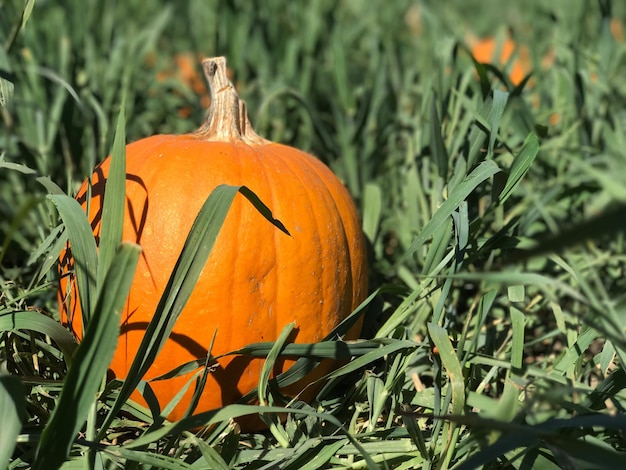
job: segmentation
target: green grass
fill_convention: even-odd
[[[547,2],[447,1],[317,0],[305,3],[268,0],[256,9],[248,2],[153,1],[97,2],[0,2],[0,423],[0,465],[15,468],[379,468],[459,469],[482,468],[620,468],[626,456],[626,247],[626,40],[611,33],[611,20],[626,21],[623,2],[571,0]],[[303,356],[293,369],[276,380],[281,385],[299,378],[316,358],[347,356],[352,359],[333,373],[313,403],[293,403],[283,424],[276,415],[285,409],[266,373],[256,392],[262,405],[234,405],[169,423],[127,399],[135,385],[146,391],[140,372],[169,331],[191,286],[200,261],[210,247],[200,245],[192,232],[170,292],[183,288],[182,297],[166,297],[132,375],[125,383],[103,381],[118,324],[110,313],[123,298],[138,250],[129,244],[118,250],[124,154],[122,144],[158,133],[194,131],[204,116],[197,94],[176,75],[175,55],[225,56],[258,134],[318,155],[345,182],[359,207],[370,250],[370,297],[354,315],[366,315],[362,338],[339,353],[333,335],[311,347],[284,343],[289,325],[277,342],[252,345],[240,352],[266,358],[267,372],[280,352]],[[58,321],[55,260],[68,239],[84,249],[85,309],[90,316],[87,340],[78,346]],[[504,38],[508,30],[528,49],[535,67],[532,80],[515,88],[501,66],[476,65],[462,44],[468,33]],[[98,253],[80,209],[69,196],[111,150],[116,156],[118,181],[112,176],[107,228]],[[215,232],[238,188],[223,188],[209,200],[196,229]],[[229,421],[235,417],[260,412],[270,427],[266,432],[242,433]],[[549,53],[555,58],[548,68],[540,64]],[[189,381],[202,380],[202,368]]]

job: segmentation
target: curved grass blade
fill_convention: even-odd
[[[332,378],[343,376],[358,370],[371,364],[380,359],[404,350],[413,350],[422,347],[421,344],[406,340],[390,340],[390,342],[375,349],[370,348],[368,352],[354,359],[325,376],[317,380],[322,381]],[[277,384],[282,387],[292,384],[301,378],[301,372],[299,374],[298,361],[286,372],[276,377]]]
[[[194,436],[190,438],[199,448],[206,463],[208,468],[212,468],[218,470],[227,470],[230,468],[226,461],[222,457],[215,449],[208,444],[202,439],[197,438]]]
[[[578,301],[586,303],[585,297],[579,292],[564,282],[542,274],[530,272],[523,272],[504,271],[500,272],[462,272],[441,276],[459,280],[471,280],[487,282],[496,285],[534,285],[539,287],[550,296],[547,287],[558,289],[562,295],[567,295]]]
[[[4,154],[0,154],[0,168],[6,168],[15,171],[19,172],[26,175],[32,175],[36,174],[36,171],[29,167],[23,164],[13,162],[5,161]]]
[[[269,413],[288,413],[311,416],[324,420],[341,430],[342,433],[359,452],[366,462],[367,468],[374,469],[380,468],[360,443],[348,432],[342,426],[338,419],[332,415],[307,409],[292,409],[273,406],[269,407],[263,407],[252,405],[230,405],[219,409],[201,413],[181,420],[175,423],[166,425],[151,432],[145,434],[134,440],[122,446],[127,449],[141,448],[172,434],[178,434],[186,430],[219,423],[240,417],[264,412]]]
[[[295,323],[290,323],[284,327],[276,341],[274,343],[267,356],[261,371],[259,379],[259,400],[262,407],[268,403],[267,396],[268,398],[268,383],[271,377],[271,374],[275,364],[284,346],[295,326]]]
[[[376,240],[379,225],[381,220],[382,206],[382,202],[383,198],[381,189],[379,185],[371,182],[365,185],[363,199],[363,231],[369,240],[372,242]]]
[[[75,350],[77,345],[72,334],[55,320],[41,313],[34,311],[13,311],[0,313],[0,331],[25,330],[35,331],[48,336],[58,345],[66,358],[70,358]]]
[[[452,390],[452,414],[457,415],[461,415],[465,405],[465,388],[464,379],[460,363],[445,329],[433,323],[428,323],[428,331],[430,336],[437,349],[443,365],[448,374]]]
[[[284,327],[265,360],[261,371],[258,383],[258,395],[260,406],[272,405],[272,398],[269,392],[270,387],[269,382],[275,364],[284,346],[295,326],[295,323],[290,323]],[[260,413],[260,418],[265,422],[272,434],[282,446],[286,448],[290,445],[288,436],[284,429],[275,415],[268,415],[264,413]]]
[[[241,193],[273,224],[284,232],[288,233],[282,224],[273,217],[269,208],[262,203],[248,188],[241,186],[220,185],[214,189],[203,205],[195,220],[151,321],[147,328],[123,385],[100,430],[99,439],[103,436],[106,430],[145,374],[164,345],[195,286],[208,258],[232,203],[237,193]]]
[[[93,311],[92,321],[88,324],[83,340],[77,349],[68,373],[56,407],[50,420],[44,430],[38,446],[33,469],[42,469],[57,468],[66,460],[77,433],[83,425],[96,397],[97,392],[113,356],[119,334],[120,316],[131,286],[140,252],[140,246],[124,242],[120,247],[114,258]]]
[[[281,221],[273,217],[273,215],[271,211],[261,200],[254,192],[245,186],[238,187],[238,191],[248,199],[261,215],[262,215],[271,223],[285,234],[290,235],[289,231],[286,228]]]
[[[361,356],[387,343],[386,338],[380,338],[370,341],[361,341],[349,343],[335,339],[342,336],[353,326],[355,321],[363,314],[366,307],[378,294],[386,289],[379,288],[366,299],[347,317],[326,336],[317,343],[311,344],[286,344],[281,352],[282,356],[295,356],[299,358],[295,364],[287,371],[277,377],[281,384],[285,383],[286,377],[290,377],[290,384],[305,376],[317,363],[314,359],[320,360],[325,358],[344,359],[354,356]],[[215,359],[232,355],[248,355],[258,357],[267,357],[273,346],[274,342],[260,342],[251,344],[237,350],[213,357]],[[206,360],[204,358],[188,362],[152,380],[161,380],[188,373],[205,365]],[[246,402],[247,395],[241,400]],[[389,340],[390,343],[396,340]],[[256,397],[256,390],[253,395]]]
[[[197,466],[187,463],[176,457],[160,454],[153,451],[147,451],[131,450],[120,447],[106,449],[106,452],[114,455],[119,458],[125,459],[125,468],[150,468],[168,470],[176,470],[197,469]],[[131,467],[131,462],[141,465],[136,467]]]
[[[98,260],[96,243],[91,226],[83,209],[77,201],[69,196],[65,195],[52,194],[47,196],[55,205],[66,228],[72,251],[76,280],[80,294],[80,301],[83,318],[83,325],[89,325],[89,312],[92,312],[97,296],[97,290],[96,277]]]
[[[419,249],[426,240],[433,235],[439,226],[444,223],[477,186],[500,171],[501,171],[497,164],[491,160],[487,160],[478,165],[452,192],[449,197],[439,208],[412,243],[403,257],[403,260],[408,259],[415,251]]]
[[[321,341],[317,343],[296,343],[285,344],[280,353],[283,357],[294,357],[313,360],[330,359],[340,360],[359,357],[378,349],[382,346],[393,343],[397,346],[398,340],[381,338],[368,341],[360,341],[348,343],[341,341]],[[276,343],[270,342],[251,343],[240,349],[217,356],[212,357],[211,362],[220,358],[233,355],[243,355],[264,358],[268,356]],[[151,382],[188,374],[200,367],[207,367],[206,357],[184,363],[162,375],[151,379]],[[276,377],[283,381],[282,374]],[[299,380],[293,376],[291,380]],[[415,345],[407,342],[406,345]]]
[[[349,358],[355,356],[362,356],[382,346],[392,344],[397,345],[401,343],[408,347],[415,346],[416,342],[384,338],[379,338],[371,340],[365,340],[349,343],[338,341],[321,341],[318,343],[295,343],[285,344],[280,352],[281,356],[287,357],[292,356],[305,357],[319,359],[325,359],[327,358],[340,360]],[[267,357],[272,349],[275,343],[269,342],[262,342],[258,343],[253,343],[235,351],[223,355],[223,356],[234,355],[247,355],[255,357]]]
[[[283,387],[294,383],[301,379],[319,364],[319,360],[312,359],[307,357],[299,357],[299,359],[286,371],[275,378],[279,387]],[[355,309],[352,314],[342,321],[331,333],[321,340],[323,342],[329,341],[346,333],[363,312],[365,308],[375,296],[377,292],[374,292]],[[240,402],[247,403],[257,397],[257,390],[256,389],[241,397]],[[336,348],[341,350],[346,343],[339,341],[334,341]],[[344,367],[351,366],[355,366],[360,358],[351,361]],[[288,345],[285,347],[297,347],[297,345]],[[353,344],[363,344],[361,342]]]
[[[6,73],[2,73],[0,70],[0,108],[6,107],[13,97],[14,93],[14,82],[8,78],[13,78],[10,74]]]

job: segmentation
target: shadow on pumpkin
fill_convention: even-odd
[[[219,387],[223,405],[237,402],[251,390],[239,390],[238,381],[233,378],[242,377],[253,361],[261,361],[265,358],[241,355],[234,355],[221,358],[217,361],[213,360],[209,363],[210,374]],[[172,332],[168,338],[168,341],[175,343],[186,351],[192,357],[199,359],[206,358],[208,350],[192,338],[183,334]],[[277,359],[273,369],[273,378],[284,372],[299,358],[291,356],[282,356]],[[145,332],[148,326],[148,322],[123,323],[120,330],[120,338],[132,331]],[[293,342],[297,336],[298,330],[294,329],[288,338],[287,343]],[[349,352],[344,343],[343,350],[338,357],[349,357]],[[299,393],[298,384],[292,389],[288,386],[287,389],[295,394]],[[125,377],[117,377],[109,370],[109,377],[122,379]],[[341,343],[337,343],[337,350],[341,349]],[[155,361],[156,356],[149,360]],[[207,390],[203,393],[212,393]],[[163,354],[164,350],[158,353]],[[327,372],[323,372],[320,377]]]
[[[59,275],[59,285],[58,296],[61,307],[61,321],[71,329],[76,336],[80,339],[83,333],[82,314],[76,275],[77,262],[72,253],[69,241],[59,257],[58,271]],[[91,179],[91,190],[85,183],[80,189],[76,197],[77,201],[86,212],[94,235],[96,246],[99,246],[108,168],[99,165],[95,169]],[[133,236],[124,239],[134,238],[133,242],[140,243],[147,217],[149,204],[147,187],[139,176],[126,173],[126,183],[131,182],[138,185],[145,196],[141,205],[131,203],[130,199],[126,198],[126,211],[131,223]],[[85,273],[90,274],[88,267],[79,265]],[[91,277],[87,279],[87,283],[95,283],[96,279]],[[143,251],[141,256],[148,265],[147,260]],[[88,286],[81,286],[81,290]]]
[[[91,182],[91,198],[89,201],[89,220],[96,240],[96,244],[99,244],[106,185],[106,177],[101,166],[98,166],[94,171]],[[126,173],[126,183],[130,182],[138,184],[143,190],[145,197],[139,211],[134,209],[140,204],[133,205],[128,197],[126,199],[126,208],[135,236],[133,242],[140,244],[147,217],[149,205],[147,188],[140,176]],[[87,201],[88,191],[81,188],[81,193],[77,196],[77,200],[83,208],[87,208]],[[93,207],[97,208],[94,213]]]

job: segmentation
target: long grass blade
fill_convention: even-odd
[[[44,430],[38,446],[33,469],[45,470],[59,467],[67,457],[78,432],[82,426],[96,398],[96,394],[113,356],[119,334],[121,312],[131,286],[140,252],[139,245],[127,243],[121,245],[112,262],[95,305],[92,318],[86,330],[83,340],[77,350],[67,375],[56,407],[50,420]]]
[[[462,414],[465,404],[465,385],[460,363],[445,329],[433,323],[428,323],[428,331],[430,336],[437,349],[443,365],[447,372],[452,389],[452,414],[458,415]]]
[[[99,245],[98,286],[102,283],[117,249],[122,240],[126,186],[126,160],[124,100],[122,100],[119,113],[111,156],[111,161],[106,183],[102,210],[101,231]]]
[[[16,377],[0,372],[0,423],[3,423],[0,427],[0,468],[7,468],[13,454],[16,443],[16,439],[20,432],[26,415],[26,397],[25,390],[20,380]]]
[[[502,116],[504,112],[508,98],[508,93],[500,90],[494,90],[492,108],[489,117],[490,123],[489,138],[487,154],[489,156],[493,156],[494,147],[498,132]]]
[[[47,197],[54,203],[66,228],[72,252],[77,285],[80,293],[80,301],[83,318],[83,325],[89,325],[89,312],[93,311],[97,295],[97,270],[98,260],[96,244],[91,226],[83,209],[75,199],[65,195],[52,194]]]
[[[512,194],[532,165],[539,151],[540,146],[537,138],[535,134],[530,134],[527,138],[519,154],[515,159],[511,167],[504,187],[498,198],[500,204],[503,204]]]
[[[147,328],[134,360],[117,398],[110,410],[100,431],[100,438],[145,374],[165,343],[192,292],[220,231],[235,196],[240,192],[272,223],[282,231],[287,231],[281,223],[272,217],[270,210],[248,189],[239,186],[219,185],[208,197],[197,216],[160,300],[152,320]]]
[[[437,101],[436,96],[434,93],[431,99],[430,128],[430,133],[432,157],[437,168],[439,177],[445,181],[447,179],[449,159],[448,153],[443,140],[441,128],[441,122],[437,108]]]

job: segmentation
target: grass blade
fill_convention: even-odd
[[[117,249],[122,240],[126,181],[126,163],[125,130],[124,99],[122,102],[118,119],[112,151],[110,167],[106,182],[102,212],[101,231],[99,246],[98,285],[102,283]]]
[[[452,390],[452,414],[457,415],[461,415],[465,405],[465,387],[464,380],[460,363],[445,329],[433,323],[428,323],[428,331],[430,336],[437,349],[443,365],[447,372],[449,377]]]
[[[511,365],[514,370],[521,371],[523,362],[524,334],[524,313],[516,307],[511,307],[510,311],[512,327],[511,358]]]
[[[437,168],[439,176],[445,181],[447,177],[449,157],[443,140],[441,129],[441,123],[437,109],[436,96],[434,93],[431,102],[431,115],[430,132],[432,156]]]
[[[6,107],[12,99],[14,92],[14,83],[6,78],[4,77],[9,74],[0,74],[0,108]]]
[[[412,243],[403,257],[404,260],[408,259],[415,251],[419,249],[426,240],[433,235],[439,226],[444,223],[477,186],[500,171],[496,163],[490,160],[483,162],[474,169],[452,192],[449,197],[439,208]]]
[[[96,398],[97,392],[112,358],[119,334],[121,312],[131,286],[140,252],[139,245],[123,243],[113,260],[94,310],[92,320],[87,327],[83,340],[77,350],[67,376],[57,405],[50,420],[44,430],[38,446],[33,469],[41,469],[58,468],[67,457],[77,433],[82,426]]]
[[[489,140],[487,156],[493,155],[493,151],[500,123],[508,98],[508,93],[500,90],[494,90],[492,108],[489,118],[490,123]]]
[[[25,330],[36,331],[50,337],[59,347],[66,357],[71,357],[77,346],[73,336],[70,332],[56,321],[40,312],[30,311],[12,311],[0,313],[0,331]]]
[[[285,343],[295,327],[295,323],[290,323],[284,327],[270,351],[263,365],[258,382],[258,395],[260,406],[272,405],[272,395],[269,393],[270,387],[269,381],[276,362]],[[289,439],[282,425],[276,415],[268,415],[264,413],[260,413],[260,417],[268,427],[273,435],[282,446],[286,448],[289,447]]]
[[[531,133],[526,139],[519,155],[514,160],[504,187],[498,198],[500,204],[503,204],[512,194],[530,168],[538,153],[540,145],[536,135]]]
[[[208,197],[197,216],[192,227],[158,305],[153,318],[147,328],[134,360],[117,398],[112,406],[100,431],[100,438],[143,377],[165,343],[192,292],[220,231],[235,196],[240,192],[272,223],[284,232],[288,233],[280,221],[273,218],[270,210],[249,189],[239,186],[219,185]]]
[[[7,468],[14,451],[17,436],[18,436],[22,427],[22,420],[26,411],[26,406],[25,391],[19,379],[1,372],[0,373],[0,422],[3,424],[0,427],[0,468]]]
[[[83,209],[76,200],[66,195],[51,194],[47,197],[54,203],[65,226],[72,252],[77,285],[80,295],[81,310],[83,315],[83,325],[89,325],[89,312],[92,312],[97,296],[97,290],[96,277],[98,260],[96,243],[91,226]]]
[[[251,405],[231,405],[215,410],[201,413],[184,419],[175,423],[167,425],[143,435],[135,440],[131,441],[123,447],[127,449],[140,448],[151,443],[159,440],[170,434],[176,434],[184,430],[206,426],[261,412],[274,413],[291,413],[312,416],[322,419],[342,430],[346,437],[356,448],[364,459],[367,464],[367,468],[374,469],[380,468],[372,459],[361,444],[349,433],[343,429],[340,422],[335,416],[306,409],[293,409],[271,406],[273,407],[262,407]]]

